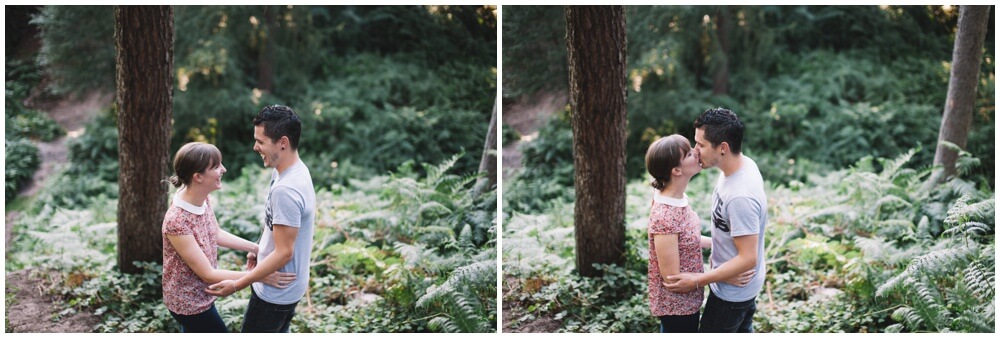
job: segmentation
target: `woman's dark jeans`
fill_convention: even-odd
[[[694,314],[686,315],[676,315],[660,316],[659,318],[661,323],[660,330],[661,333],[697,333],[699,324],[699,313],[695,312]]]
[[[213,303],[209,309],[200,313],[193,315],[182,315],[169,311],[172,317],[180,323],[182,333],[227,333],[228,331],[225,325]]]

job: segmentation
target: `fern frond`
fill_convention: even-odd
[[[963,272],[964,276],[963,281],[969,289],[979,300],[992,302],[995,298],[995,271],[992,269],[988,269],[979,262],[972,262]]]
[[[910,161],[913,156],[919,151],[919,147],[915,149],[911,149],[907,152],[898,156],[892,160],[883,160],[883,168],[882,172],[880,176],[884,179],[891,179],[896,177],[903,165]]]
[[[911,283],[919,279],[918,274],[937,276],[943,275],[961,266],[971,258],[973,251],[968,247],[963,247],[940,249],[916,258],[907,267],[903,272],[898,275],[891,278],[877,289],[876,294],[879,297],[883,297],[888,293],[898,288],[900,283],[904,281]]]
[[[418,299],[416,305],[419,307],[423,307],[449,293],[453,292],[461,285],[473,285],[485,288],[495,287],[496,279],[496,259],[492,260],[480,261],[455,269],[447,280],[439,286],[431,286],[426,293]]]
[[[452,333],[457,333],[461,332],[455,324],[447,317],[442,316],[438,316],[431,319],[428,323],[429,329],[436,331],[440,331]]]
[[[908,327],[914,329],[919,327],[923,324],[923,320],[917,311],[909,307],[904,306],[897,309],[892,313],[891,318],[899,322],[900,329]]]

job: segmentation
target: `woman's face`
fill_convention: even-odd
[[[221,179],[223,175],[227,170],[220,162],[214,167],[207,168],[203,173],[199,173],[202,175],[202,183],[211,188],[210,192],[211,191],[219,190],[222,188],[222,184]]]
[[[700,164],[700,159],[698,156],[697,152],[691,149],[682,157],[680,163],[678,167],[682,169],[682,175],[689,178],[700,172],[702,168]]]

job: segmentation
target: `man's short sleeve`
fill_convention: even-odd
[[[301,227],[301,221],[304,208],[304,199],[300,193],[291,187],[279,186],[274,189],[271,194],[272,212],[272,224],[284,225],[298,228]]]
[[[760,223],[762,210],[761,205],[749,197],[737,197],[730,200],[726,205],[732,237],[751,235],[760,235]]]

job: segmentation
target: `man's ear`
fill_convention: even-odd
[[[730,148],[728,142],[721,142],[719,146],[720,150],[723,154],[732,152],[730,150]]]
[[[288,137],[286,136],[282,136],[279,140],[279,145],[283,150],[286,148],[290,148],[290,141]]]

